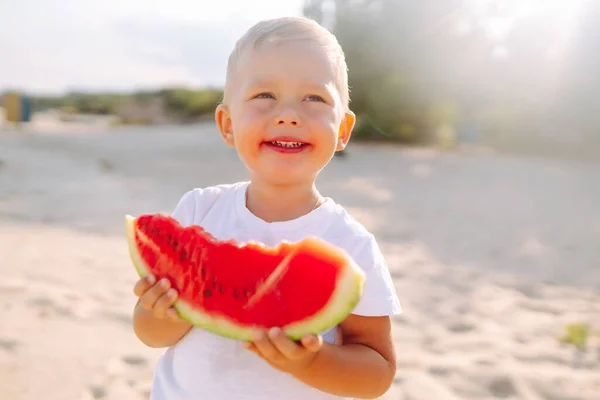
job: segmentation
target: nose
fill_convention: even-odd
[[[281,110],[276,116],[274,121],[276,125],[283,125],[300,126],[300,119],[298,113],[291,107],[287,107]]]

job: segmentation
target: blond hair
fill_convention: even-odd
[[[282,17],[260,21],[251,27],[236,43],[228,59],[224,96],[224,103],[228,97],[229,87],[234,78],[237,68],[237,63],[242,53],[248,49],[254,49],[264,43],[275,44],[299,40],[305,40],[315,43],[325,50],[334,70],[336,88],[340,95],[344,109],[348,109],[349,103],[348,72],[344,53],[335,36],[329,31],[312,19],[301,17]]]

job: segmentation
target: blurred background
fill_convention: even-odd
[[[312,17],[336,34],[347,56],[352,108],[359,118],[349,148],[322,173],[319,185],[376,235],[387,258],[405,313],[394,321],[399,361],[397,379],[385,399],[407,400],[452,399],[591,400],[600,399],[600,26],[600,0],[327,0],[115,1],[65,0],[60,3],[26,0],[0,2],[0,308],[5,314],[0,325],[0,399],[148,399],[153,364],[161,352],[141,346],[131,330],[132,288],[136,278],[125,248],[123,214],[170,211],[189,188],[247,179],[236,153],[222,144],[212,120],[215,107],[221,98],[227,58],[237,38],[260,19],[289,15]]]

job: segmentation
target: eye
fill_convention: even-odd
[[[315,95],[310,95],[306,97],[306,100],[313,101],[324,102],[325,104],[325,101],[321,96]]]
[[[261,93],[253,97],[259,99],[270,99],[268,98],[274,99],[274,96],[272,94],[268,93]]]

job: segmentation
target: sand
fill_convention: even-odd
[[[592,337],[582,354],[556,340],[566,323],[591,323],[594,332],[600,331],[600,163],[528,158],[488,153],[454,153],[352,144],[347,158],[334,159],[319,180],[323,191],[344,205],[379,238],[406,313],[393,321],[399,362],[396,381],[384,399],[404,400],[503,399],[540,400],[598,400],[600,396],[600,336]],[[124,243],[123,217],[124,213],[169,212],[188,188],[247,178],[235,152],[221,144],[212,125],[117,128],[56,127],[52,129],[25,128],[19,131],[0,127],[0,310],[0,399],[22,400],[147,399],[151,384],[152,368],[161,351],[147,348],[136,339],[131,326],[131,311],[135,301],[132,290],[136,277]]]

